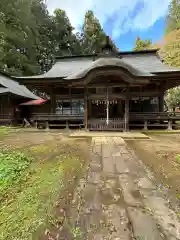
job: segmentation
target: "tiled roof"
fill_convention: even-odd
[[[64,78],[69,76],[73,74],[78,71],[82,70],[88,67],[93,63],[93,59],[91,58],[73,58],[72,60],[70,59],[62,59],[61,61],[57,61],[51,69],[47,72],[41,75],[32,76],[28,77],[21,77],[24,78],[35,78],[39,79],[46,78]]]
[[[133,66],[138,69],[144,70],[145,72],[156,73],[154,74],[165,72],[180,71],[180,68],[172,67],[162,62],[161,60],[156,53],[152,53],[147,55],[145,54],[141,54],[133,55],[127,55],[123,56],[123,60],[124,62]]]
[[[9,89],[8,88],[0,87],[0,94],[9,92]]]
[[[9,77],[5,75],[2,73],[0,73],[0,85],[1,85],[0,89],[0,93],[4,93],[9,92],[13,94],[21,96],[26,98],[33,99],[42,99],[34,94],[24,86],[19,84],[19,83],[13,80]]]
[[[124,59],[121,59],[117,57],[111,57],[113,58],[106,57],[108,58],[100,58],[91,63],[88,67],[75,73],[71,75],[64,79],[70,80],[71,79],[76,79],[85,77],[88,72],[96,68],[103,67],[117,67],[125,69],[131,73],[132,75],[137,76],[145,76],[149,77],[154,75],[147,71],[144,71],[144,69],[135,68],[134,66],[130,64],[125,62]]]
[[[152,76],[161,73],[176,72],[180,72],[180,68],[171,67],[163,63],[159,57],[158,58],[157,50],[147,50],[149,51],[126,52],[119,52],[116,57],[109,57],[105,58],[101,57],[98,58],[97,54],[78,56],[72,56],[62,57],[58,58],[54,66],[46,73],[41,75],[25,77],[20,78],[27,79],[50,79],[54,78],[65,79],[77,79],[79,76],[80,78],[84,75],[89,71],[94,68],[102,66],[104,67],[109,66],[115,66],[127,69],[129,71],[133,74],[137,76]]]

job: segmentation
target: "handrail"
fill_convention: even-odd
[[[128,114],[133,115],[180,115],[180,112],[131,112]]]
[[[6,119],[10,119],[14,118],[13,114],[0,114],[0,119],[2,120]]]
[[[58,116],[56,117],[61,116],[84,116],[84,114],[83,113],[71,114],[64,114],[50,113],[33,113],[32,116],[56,116],[54,117]]]

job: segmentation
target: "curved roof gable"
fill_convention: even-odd
[[[71,80],[76,79],[80,79],[84,77],[91,71],[97,68],[106,67],[114,67],[121,68],[126,70],[131,74],[135,76],[143,77],[147,76],[146,77],[154,76],[151,73],[140,70],[138,68],[134,68],[133,66],[128,63],[124,62],[124,60],[115,57],[113,58],[105,57],[107,58],[100,58],[95,61],[91,63],[91,65],[86,68],[75,73],[71,75],[64,79]]]

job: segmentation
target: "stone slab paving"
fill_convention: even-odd
[[[128,240],[132,239],[141,240],[159,240],[164,239],[169,240],[180,239],[180,223],[175,213],[171,208],[168,201],[164,196],[163,190],[160,192],[156,185],[152,172],[151,174],[142,163],[128,147],[122,138],[118,137],[93,137],[91,147],[91,160],[83,193],[84,204],[80,211],[80,224],[84,229],[84,234],[83,239],[94,240]]]
[[[103,132],[89,131],[85,131],[82,130],[78,131],[74,131],[68,136],[77,138],[92,137],[97,137],[97,138],[101,137],[103,138],[104,136],[116,138],[133,139],[150,139],[150,137],[142,133],[138,132],[107,132],[101,131]]]

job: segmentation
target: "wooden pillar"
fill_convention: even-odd
[[[106,103],[106,121],[107,127],[109,124],[109,91],[108,93],[109,90],[107,86],[107,90]]]
[[[125,100],[125,118],[124,116],[125,126],[124,131],[127,132],[129,131],[129,88],[126,89]]]
[[[57,112],[56,111],[56,94],[54,94],[53,97],[53,113]]]
[[[159,97],[158,99],[159,103],[159,112],[164,112],[164,93],[162,93]]]
[[[69,124],[67,119],[66,124],[66,130],[69,130]]]
[[[92,100],[89,101],[88,99],[88,109],[89,117],[91,117],[92,113]]]
[[[51,85],[50,94],[50,106],[49,113],[53,113],[53,90]]]
[[[88,92],[86,87],[85,86],[84,93],[84,125],[86,131],[88,128]]]
[[[47,120],[45,123],[45,129],[48,130],[49,130],[49,122]]]
[[[69,89],[69,93],[70,105],[71,111],[70,109],[71,112],[71,116],[72,114],[72,99],[71,88],[67,88]]]
[[[53,86],[52,88],[51,91],[51,113],[55,113],[56,105],[56,96],[53,90]]]
[[[169,119],[168,122],[168,130],[172,130],[172,119]]]
[[[148,130],[148,122],[146,118],[144,121],[144,130]]]

